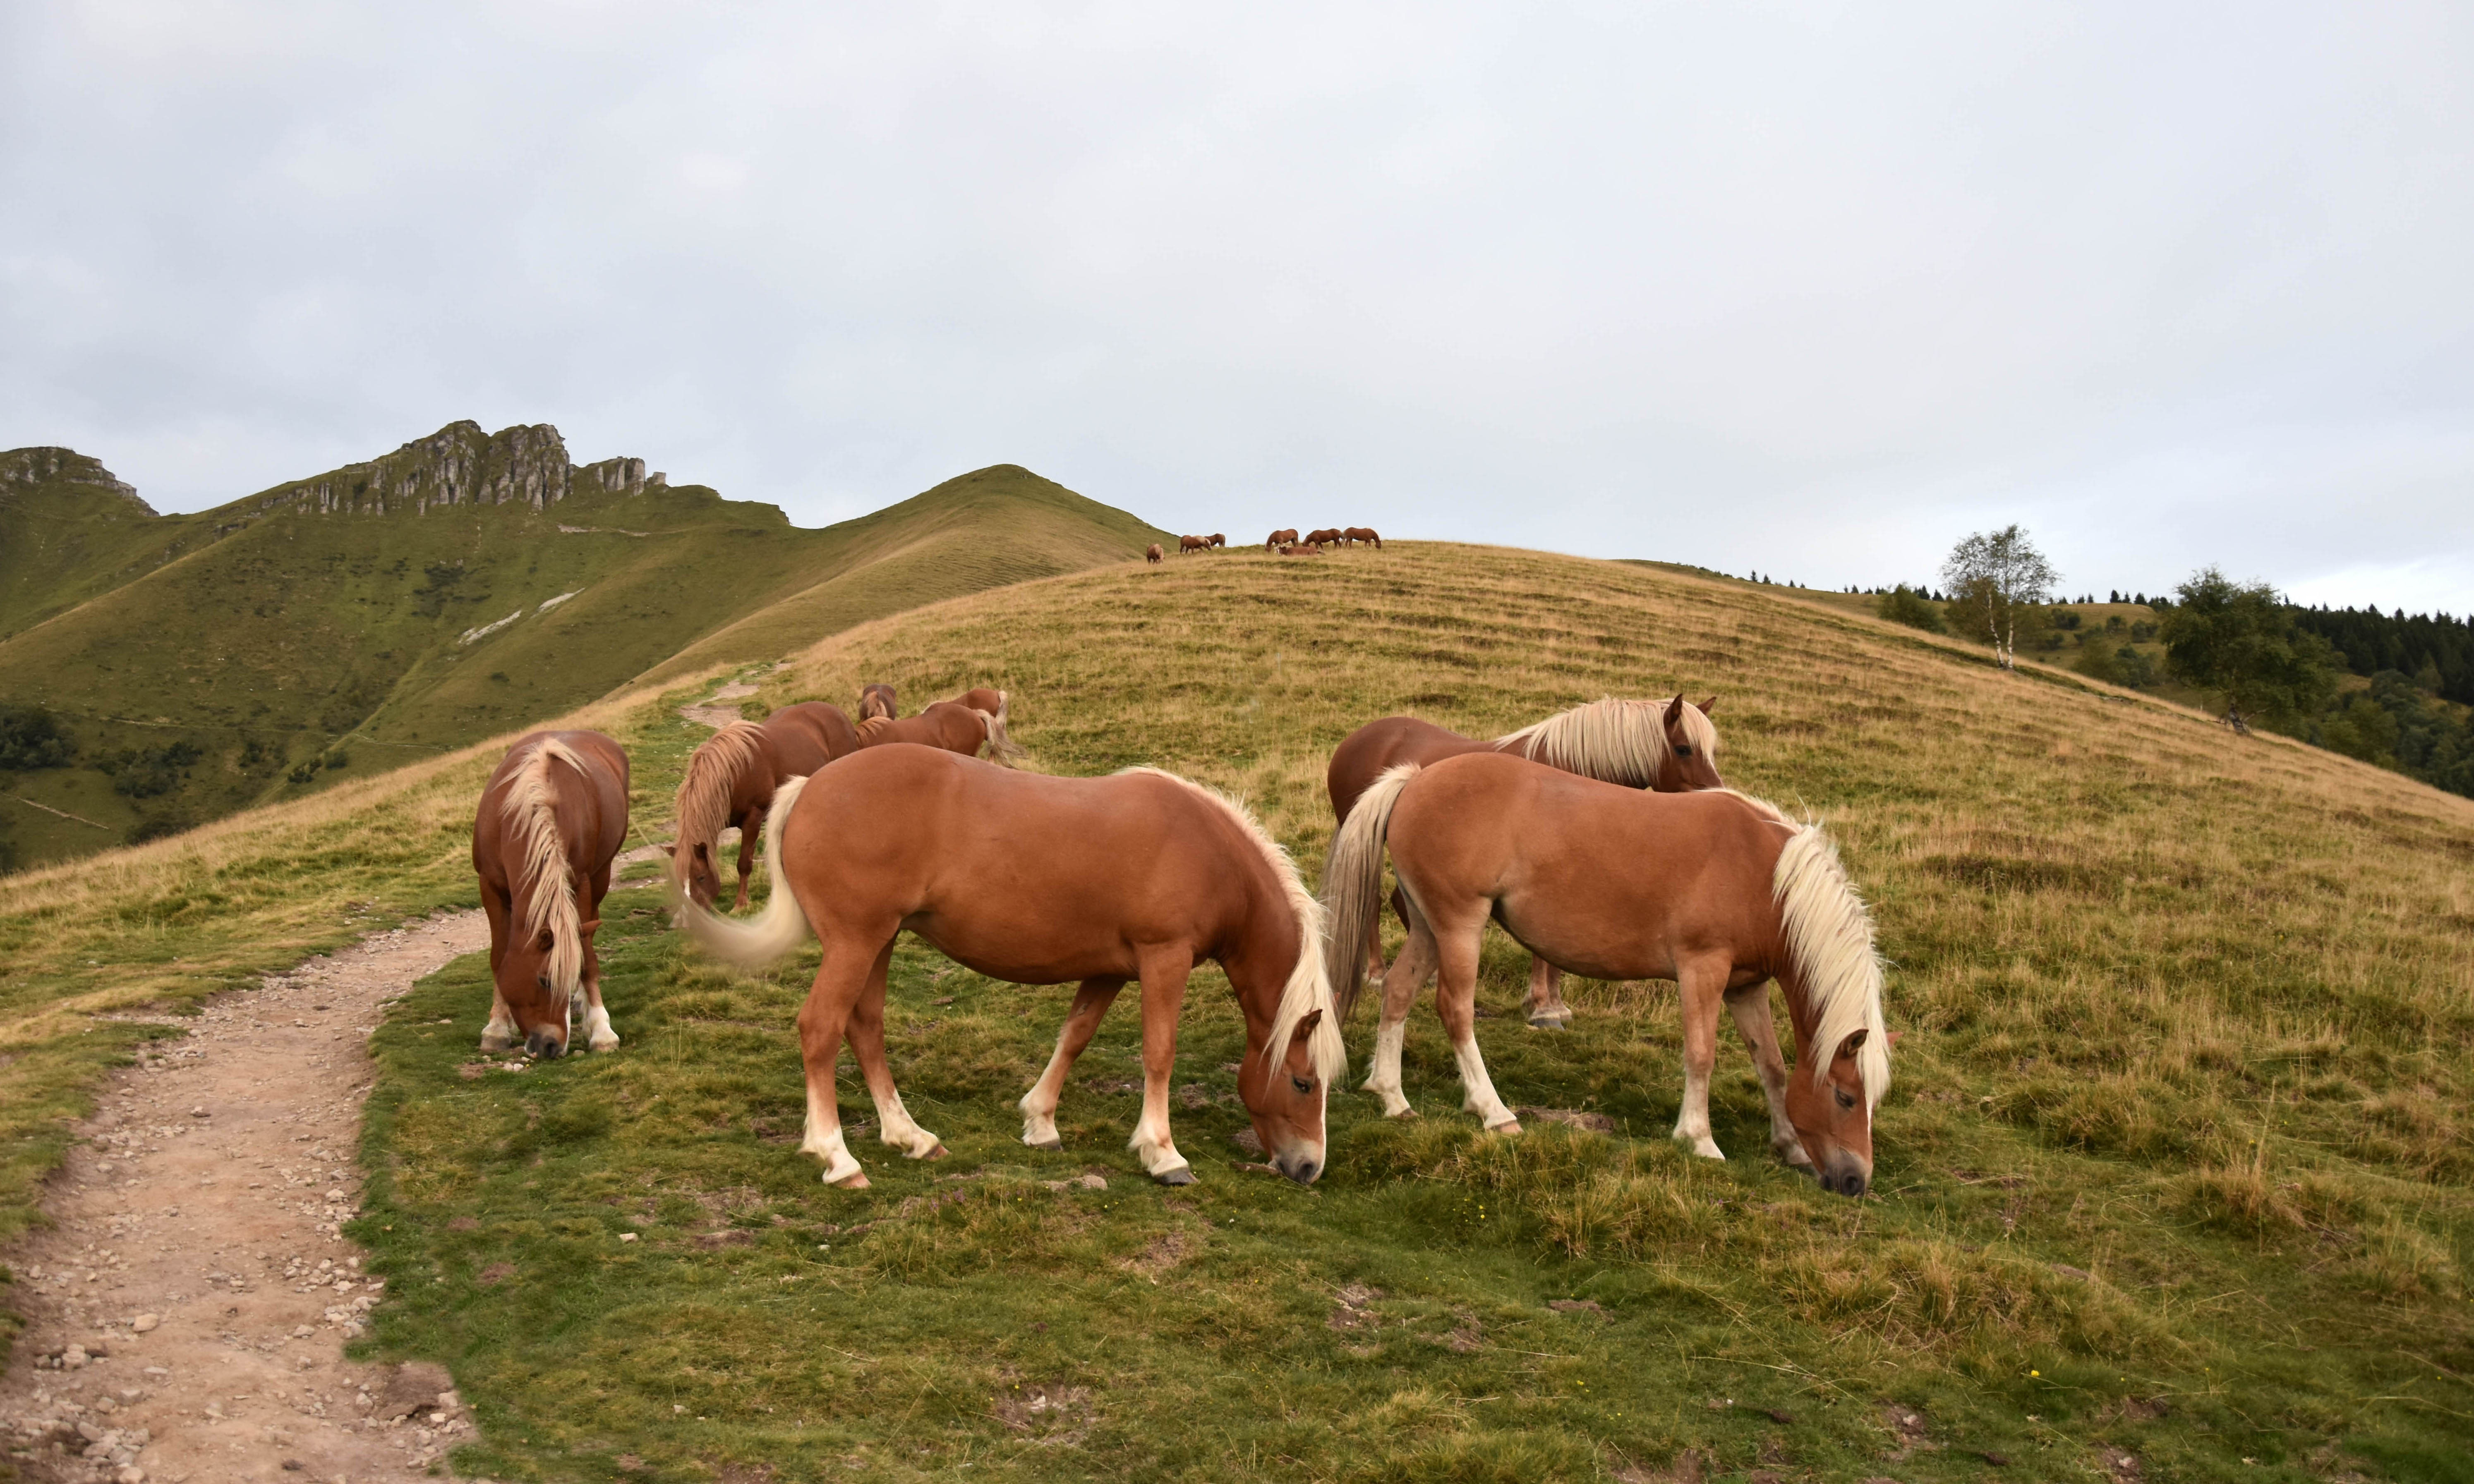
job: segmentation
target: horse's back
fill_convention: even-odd
[[[828,703],[807,702],[786,706],[769,714],[760,728],[772,752],[778,780],[813,774],[828,762],[856,751],[860,745],[857,730],[840,707]]]
[[[1388,769],[1408,762],[1429,765],[1466,753],[1488,750],[1492,745],[1412,716],[1391,716],[1368,724],[1355,730],[1336,748],[1327,770],[1326,783],[1336,819],[1345,820],[1358,798]]]

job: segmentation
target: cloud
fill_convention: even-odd
[[[1917,578],[1966,530],[2025,520],[2079,587],[2164,587],[2207,561],[2330,597],[2462,610],[2474,475],[2474,26],[2449,8],[2236,11],[1301,6],[1209,14],[1133,5],[676,8],[616,4],[295,8],[128,4],[15,8],[0,17],[0,185],[13,208],[0,254],[0,443],[67,443],[102,458],[161,508],[195,508],[387,448],[453,418],[558,423],[581,460],[623,452],[813,523],[861,513],[972,467],[1012,460],[1171,526],[1231,531],[1346,518],[1402,532],[1761,569],[1821,586]]]

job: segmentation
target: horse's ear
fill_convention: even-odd
[[[1324,1012],[1319,1007],[1301,1017],[1293,1036],[1293,1041],[1302,1040],[1313,1032],[1320,1025]]]
[[[549,928],[546,927],[539,931],[535,938],[535,946],[539,951],[547,952],[555,947],[555,936]]]
[[[1680,720],[1685,703],[1684,695],[1680,691],[1665,709],[1662,720],[1664,725],[1671,727],[1677,724]]]
[[[582,936],[589,939],[593,936],[602,923],[598,918],[581,922],[579,930]]]
[[[674,842],[666,842],[661,845],[660,849],[665,855],[675,858],[676,852],[676,846]]]
[[[1714,706],[1717,697],[1713,695],[1699,704],[1697,707],[1705,717],[1710,713]]]
[[[1837,1057],[1846,1058],[1855,1056],[1867,1041],[1869,1035],[1869,1028],[1858,1028],[1845,1039],[1838,1050]]]
[[[694,858],[700,862],[709,862],[711,856],[710,848],[707,842],[699,841],[693,846]]]
[[[1887,1044],[1892,1047],[1896,1047],[1904,1035],[1904,1031],[1895,1029],[1887,1032]]]

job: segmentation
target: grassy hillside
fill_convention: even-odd
[[[656,665],[674,675],[717,661],[776,654],[855,621],[981,587],[1134,556],[1157,532],[1011,465],[982,470],[868,517],[817,531],[793,529],[774,506],[730,501],[702,487],[672,488],[630,459],[571,469],[552,428],[514,428],[489,438],[468,422],[369,464],[294,483],[199,515],[155,517],[90,461],[3,455],[44,478],[0,484],[0,534],[43,538],[0,564],[1,617],[25,623],[0,639],[0,705],[40,706],[68,728],[80,747],[76,765],[0,778],[16,855],[28,861],[66,858],[448,750],[611,692]]]
[[[789,1026],[814,955],[750,978],[687,952],[643,898],[604,910],[612,1006],[627,1048],[507,1076],[464,1076],[488,1001],[477,959],[426,981],[379,1032],[365,1240],[394,1281],[374,1343],[448,1361],[484,1425],[464,1468],[501,1478],[1048,1476],[1337,1479],[1987,1476],[2199,1478],[2456,1477],[2474,1442],[2474,1337],[2464,1281],[2473,1254],[2474,804],[2284,740],[2236,740],[2179,711],[1996,672],[1974,657],[1746,586],[1524,552],[1399,543],[1302,563],[1250,556],[1107,568],[973,596],[850,630],[766,681],[771,704],[888,680],[918,697],[987,681],[1016,693],[1016,735],[1057,773],[1156,763],[1246,792],[1313,869],[1328,831],[1322,760],[1358,720],[1404,708],[1483,733],[1602,694],[1716,690],[1730,781],[1829,819],[1880,918],[1902,1048],[1879,1132],[1876,1198],[1830,1198],[1764,1158],[1761,1097],[1730,1037],[1711,1101],[1725,1165],[1692,1161],[1664,1138],[1681,1088],[1671,993],[1661,985],[1576,985],[1579,1028],[1554,1036],[1519,1024],[1517,948],[1491,944],[1479,1037],[1509,1100],[1605,1113],[1617,1131],[1489,1139],[1470,1126],[1430,1012],[1412,1019],[1406,1069],[1418,1121],[1383,1122],[1364,1093],[1335,1097],[1332,1172],[1310,1192],[1235,1168],[1237,1022],[1216,975],[1197,976],[1180,1050],[1177,1133],[1203,1184],[1175,1192],[1144,1183],[1121,1148],[1135,1113],[1136,1017],[1123,1005],[1076,1072],[1057,1155],[1022,1149],[1010,1106],[1047,1053],[1068,992],[991,985],[910,944],[896,953],[888,1031],[907,1101],[954,1154],[918,1166],[856,1141],[876,1188],[830,1192],[794,1150],[801,1083]],[[400,913],[467,890],[451,861],[477,758],[359,786],[353,814],[245,818],[188,842],[0,885],[1,1006],[80,1058],[139,1027],[66,1035],[90,1008],[190,992],[190,950],[235,975],[254,937],[338,932],[348,899]],[[690,686],[600,712],[630,742],[643,820],[654,824],[695,731],[670,713]],[[1049,1188],[1091,1169],[1107,1189]]]

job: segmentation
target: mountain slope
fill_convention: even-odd
[[[1132,557],[1158,532],[1010,465],[966,476],[881,513],[822,530],[797,530],[776,509],[668,483],[630,458],[573,467],[552,427],[518,427],[488,436],[468,421],[369,463],[285,485],[198,515],[156,516],[96,463],[59,449],[0,454],[0,531],[11,538],[0,583],[0,705],[42,707],[77,738],[78,766],[16,773],[0,789],[20,859],[56,859],[327,783],[339,770],[365,771],[441,752],[605,693],[692,647],[695,664],[778,650],[785,634],[807,642],[837,626],[983,586]],[[732,639],[724,631],[784,600],[808,599]]]
[[[619,897],[597,940],[621,1050],[473,1077],[490,991],[477,957],[419,987],[379,1031],[362,1239],[392,1284],[372,1321],[388,1353],[447,1359],[483,1424],[467,1472],[843,1472],[846,1460],[996,1477],[1219,1478],[1241,1457],[1311,1478],[1601,1480],[1609,1472],[1977,1479],[1994,1453],[2019,1477],[2448,1479],[2472,1447],[2474,989],[2465,972],[2474,803],[2283,739],[2239,738],[2177,709],[1995,670],[1979,657],[1758,588],[1539,553],[1399,542],[1302,562],[1252,555],[1081,572],[870,621],[796,654],[762,700],[843,699],[864,679],[923,698],[982,682],[1014,691],[1017,737],[1060,775],[1154,763],[1245,794],[1315,878],[1330,826],[1321,778],[1331,745],[1368,717],[1402,709],[1488,734],[1597,695],[1715,691],[1729,782],[1827,819],[1880,925],[1899,1045],[1871,1199],[1831,1197],[1768,1157],[1762,1099],[1734,1031],[1724,1029],[1710,1101],[1723,1165],[1673,1145],[1680,1035],[1668,985],[1575,983],[1576,1029],[1531,1033],[1515,1015],[1526,955],[1490,932],[1475,1033],[1508,1100],[1602,1114],[1614,1130],[1485,1137],[1462,1111],[1452,1054],[1424,1005],[1410,1019],[1405,1068],[1419,1120],[1388,1122],[1351,1083],[1332,1095],[1332,1168],[1311,1193],[1249,1169],[1232,1073],[1244,1032],[1216,969],[1198,970],[1183,1002],[1174,1117],[1199,1185],[1153,1188],[1123,1155],[1140,1065],[1140,1017],[1123,1000],[1076,1070],[1056,1153],[1024,1149],[1010,1102],[1045,1062],[1071,991],[993,984],[906,940],[891,955],[885,1038],[909,1105],[952,1154],[917,1164],[856,1137],[875,1189],[823,1190],[801,1155],[795,1022],[815,957],[747,976],[683,950],[645,891]],[[327,944],[375,902],[380,921],[470,897],[469,808],[489,747],[0,889],[0,1097],[7,1200],[23,1205],[77,1072],[163,1027],[105,1014],[209,992],[274,963],[268,944]],[[653,834],[693,742],[684,686],[589,712],[631,749],[642,826]]]

